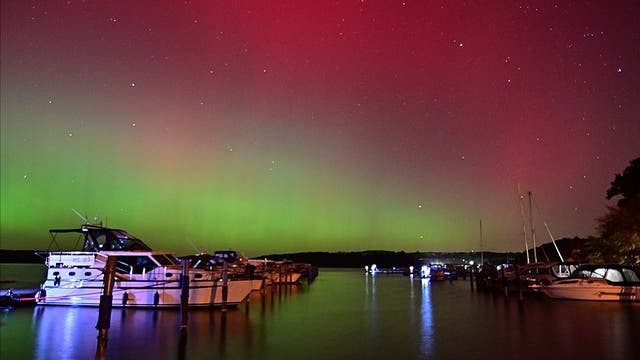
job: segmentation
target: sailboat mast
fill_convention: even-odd
[[[527,235],[526,227],[524,210],[523,201],[523,197],[520,189],[519,182],[517,185],[519,198],[519,202],[521,215],[523,226],[523,234],[525,246],[525,248],[527,263],[528,265],[530,262],[530,258],[528,246]]]
[[[543,223],[552,242],[558,255],[561,262],[564,262],[564,259],[559,249],[551,232],[547,223],[544,219],[544,217],[540,212],[540,210],[536,202],[536,209],[538,213],[538,215],[542,217],[543,219]]]
[[[482,221],[480,218],[480,240],[481,258],[481,264],[484,264],[483,245],[483,240],[482,225]]]
[[[532,198],[532,192],[530,191],[528,192],[529,200],[530,220],[531,233],[533,246],[534,258],[534,263],[538,263],[537,254],[536,241],[534,225],[533,220]]]

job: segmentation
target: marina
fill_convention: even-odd
[[[360,269],[322,269],[312,285],[305,284],[268,288],[264,293],[252,291],[247,302],[227,311],[200,309],[190,310],[187,330],[182,332],[180,311],[124,308],[113,308],[105,358],[131,359],[150,357],[161,359],[282,359],[302,357],[306,359],[348,358],[387,359],[447,359],[454,358],[479,359],[503,357],[525,359],[554,358],[586,358],[629,359],[639,356],[635,338],[640,331],[640,304],[621,302],[561,301],[542,297],[506,297],[498,292],[470,291],[469,280],[435,281],[397,274],[364,275]],[[96,352],[98,309],[90,307],[37,307],[16,308],[0,314],[0,358],[67,359],[92,359]],[[26,266],[41,271],[36,265],[19,265],[24,272]]]
[[[46,269],[44,279],[37,288],[7,289],[0,296],[3,306],[24,302],[34,302],[39,306],[100,306],[102,311],[104,301],[108,301],[108,307],[221,307],[236,306],[245,301],[252,290],[260,290],[269,285],[296,284],[304,274],[310,283],[317,274],[317,270],[309,264],[274,262],[267,268],[267,259],[254,264],[263,264],[256,273],[256,265],[251,264],[241,253],[234,251],[217,252],[214,256],[202,254],[178,258],[171,252],[153,250],[141,240],[122,230],[87,224],[71,229],[54,229],[49,231],[52,238],[47,251],[37,252],[42,258]],[[19,278],[21,274],[14,274]]]

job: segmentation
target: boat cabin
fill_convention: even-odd
[[[85,224],[76,229],[55,229],[49,230],[52,237],[49,247],[50,252],[54,247],[59,250],[73,246],[73,250],[78,250],[88,252],[94,252],[114,250],[119,251],[135,251],[140,250],[147,251],[151,251],[150,247],[146,245],[143,241],[129,234],[125,230],[105,228],[101,226]],[[57,238],[63,234],[78,234],[75,244],[60,244]]]
[[[575,278],[599,279],[603,279],[610,283],[623,284],[629,283],[634,284],[640,284],[640,278],[636,272],[633,269],[622,266],[600,265],[584,265],[577,269],[571,276]]]

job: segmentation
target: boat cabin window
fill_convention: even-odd
[[[218,251],[214,252],[214,256],[216,256],[224,260],[225,262],[230,263],[236,262],[241,260],[242,256],[237,252],[235,251],[229,250],[227,251]]]
[[[622,274],[619,270],[615,269],[609,269],[606,273],[605,279],[612,282],[624,282],[624,278]]]
[[[558,265],[554,265],[552,268],[553,273],[558,277],[565,278],[570,276],[572,272],[576,270],[577,267],[575,265],[559,264]]]
[[[153,255],[153,258],[159,263],[164,266],[174,265],[177,264],[177,260],[173,256],[169,255]]]
[[[143,271],[148,272],[152,270],[158,266],[152,259],[147,256],[117,256],[117,262],[116,267],[119,272],[126,273],[142,273]]]
[[[103,249],[104,246],[107,241],[107,237],[105,234],[101,234],[95,238],[95,241],[98,245],[99,249]]]
[[[595,278],[601,279],[604,278],[607,270],[604,268],[598,268],[594,270],[593,271],[590,277]]]
[[[640,282],[640,278],[639,278],[637,273],[634,271],[630,269],[624,268],[622,270],[625,280],[631,282]]]

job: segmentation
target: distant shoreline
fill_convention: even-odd
[[[403,267],[414,266],[427,263],[452,264],[468,264],[472,261],[477,264],[481,262],[481,257],[486,261],[492,264],[514,263],[519,264],[526,263],[526,252],[500,252],[486,251],[482,253],[477,251],[463,252],[415,252],[372,250],[365,251],[345,252],[303,252],[280,254],[270,254],[253,257],[257,259],[266,258],[273,260],[289,260],[294,262],[309,263],[321,267],[332,267],[359,268],[368,265],[375,264],[380,268]],[[14,250],[0,249],[0,263],[41,263],[45,260],[36,254],[36,250]],[[555,240],[566,261],[578,249],[582,248],[585,240],[578,238]],[[537,247],[539,261],[559,261],[559,258],[551,242]]]
[[[293,262],[308,263],[321,267],[361,268],[367,265],[375,264],[380,268],[402,267],[415,266],[427,263],[454,264],[468,264],[471,260],[476,264],[480,262],[480,253],[476,252],[465,253],[461,252],[450,253],[446,252],[412,253],[384,251],[364,251],[360,252],[313,252],[282,254],[272,254],[255,258],[267,258],[273,260],[289,260]],[[0,250],[0,263],[43,263],[43,259],[36,255],[34,251],[18,250]],[[506,253],[484,252],[484,260],[494,264],[505,263],[515,263],[523,255],[519,253]]]
[[[467,263],[472,260],[477,264],[480,260],[481,254],[477,252],[415,252],[411,253],[377,250],[369,250],[354,252],[308,252],[262,255],[254,258],[267,258],[273,260],[290,260],[296,262],[309,263],[324,267],[362,267],[366,265],[376,264],[380,267],[391,267],[408,266],[417,264],[428,263],[458,264]],[[36,250],[12,250],[0,249],[0,263],[42,263],[43,259],[36,254]],[[515,261],[522,254],[513,253],[484,252],[484,259],[492,263],[496,261],[502,263]]]

